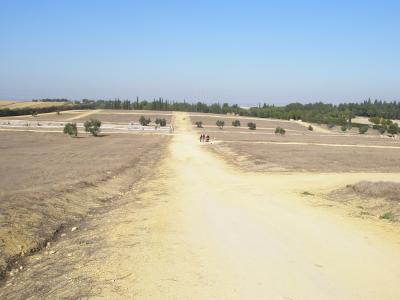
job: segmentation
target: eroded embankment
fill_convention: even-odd
[[[135,156],[122,167],[115,169],[106,176],[100,177],[93,181],[82,181],[56,189],[42,190],[34,193],[22,192],[3,195],[0,204],[0,277],[3,278],[9,274],[13,275],[20,268],[19,261],[25,256],[41,250],[49,241],[56,239],[61,230],[75,226],[88,215],[92,215],[111,206],[117,206],[119,198],[129,191],[139,179],[144,178],[150,174],[155,165],[163,158],[169,139],[164,138],[163,142],[143,153],[139,156]]]

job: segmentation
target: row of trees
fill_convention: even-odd
[[[337,125],[341,126],[350,123],[354,116],[363,116],[376,118],[393,119],[400,119],[400,102],[373,101],[369,100],[359,103],[349,103],[336,105],[319,102],[307,104],[293,103],[283,106],[278,106],[265,104],[247,109],[241,108],[237,104],[231,105],[227,103],[222,104],[218,103],[208,104],[200,102],[194,103],[172,101],[161,98],[150,101],[137,98],[135,101],[115,99],[116,100],[96,100],[84,99],[81,101],[71,101],[70,105],[54,107],[10,109],[0,109],[0,116],[13,116],[52,112],[59,110],[76,109],[92,109],[96,108],[100,109],[149,110],[174,111],[199,112],[206,113],[225,114],[229,113],[244,116],[248,116],[264,118],[292,119],[321,124]],[[40,101],[57,102],[70,100],[66,99],[41,99]]]
[[[336,105],[319,102],[307,104],[293,103],[283,106],[269,105],[265,103],[261,105],[247,109],[242,108],[235,104],[231,105],[227,103],[220,104],[218,103],[208,104],[200,102],[194,103],[169,101],[161,98],[150,101],[145,100],[139,101],[138,97],[136,101],[122,100],[100,100],[96,101],[96,108],[155,110],[197,112],[221,114],[233,113],[243,116],[248,116],[264,118],[274,118],[290,120],[291,119],[323,124],[345,125],[355,116],[379,117],[387,119],[400,119],[400,102],[388,102],[375,100],[375,101],[368,100],[361,103],[349,103]]]
[[[35,107],[28,107],[11,109],[7,108],[0,109],[0,117],[14,116],[27,115],[38,115],[36,114],[55,112],[69,110],[78,110],[91,109],[95,109],[95,104],[93,103],[78,103],[74,104],[71,104],[59,106],[39,107],[33,108]]]
[[[92,119],[90,120],[85,122],[84,125],[85,131],[97,137],[100,133],[101,121],[100,121],[96,119]],[[67,134],[72,137],[77,137],[78,133],[78,129],[76,123],[66,123],[63,130],[64,134]]]
[[[139,123],[143,126],[147,126],[151,123],[151,119],[146,117],[142,115],[139,119]],[[155,123],[155,124],[159,126],[164,127],[167,125],[167,122],[165,118],[156,118]]]

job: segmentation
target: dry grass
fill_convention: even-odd
[[[357,195],[365,197],[380,197],[385,198],[389,200],[400,201],[400,183],[394,182],[379,181],[379,182],[361,181],[357,183],[349,186]]]
[[[307,128],[298,123],[294,121],[290,121],[274,119],[270,119],[256,118],[235,116],[219,115],[212,114],[206,115],[190,114],[190,116],[193,126],[197,121],[201,121],[205,127],[209,126],[217,128],[216,124],[215,124],[217,120],[221,120],[225,122],[224,130],[235,130],[239,129],[244,130],[248,130],[247,123],[252,122],[256,123],[258,130],[262,128],[267,128],[271,130],[275,130],[275,128],[279,126],[284,128],[287,130],[292,130],[302,132],[307,132]],[[237,120],[241,121],[241,126],[237,128],[232,126],[232,121]]]
[[[6,108],[6,107],[15,103],[16,103],[16,101],[0,100],[0,108],[3,109],[1,108]]]
[[[400,221],[400,182],[395,182],[379,181],[375,182],[369,181],[361,181],[359,182],[334,191],[329,194],[328,198],[335,201],[344,203],[353,207],[358,208],[360,216],[364,217],[367,216],[372,216],[392,222],[396,222]]]
[[[170,137],[159,135],[113,135],[97,138],[87,136],[82,138],[71,138],[60,133],[0,132],[0,172],[1,176],[0,185],[0,275],[9,261],[20,255],[42,247],[57,231],[61,226],[80,220],[92,210],[101,208],[106,203],[128,188],[137,180],[142,177],[145,169],[153,166],[164,153]]]
[[[69,102],[34,102],[26,101],[24,102],[15,102],[7,104],[8,105],[1,106],[2,109],[6,108],[11,109],[32,108],[35,108],[52,107],[58,106],[73,105]]]
[[[232,143],[221,143],[210,145],[210,149],[233,164],[247,171],[251,171],[270,172],[274,171],[283,172],[388,172],[400,172],[400,162],[399,149],[352,148],[348,147],[332,147],[309,145],[292,145],[270,144]]]
[[[132,113],[127,112],[123,113],[124,112],[119,112],[104,110],[103,112],[97,113],[84,117],[73,120],[79,122],[85,121],[91,119],[97,119],[103,122],[117,123],[121,123],[126,124],[132,122],[138,122],[140,117],[143,115],[147,118],[150,118],[153,125],[156,118],[162,118],[166,119],[168,125],[171,123],[172,114],[166,114],[150,113],[143,114],[136,111],[132,111]]]

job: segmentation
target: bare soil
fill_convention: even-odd
[[[386,220],[392,222],[400,222],[400,183],[387,181],[361,181],[353,184],[349,184],[343,187],[333,191],[328,194],[328,199],[350,205],[358,209],[359,215],[365,217],[370,216]]]
[[[0,178],[0,273],[3,274],[8,264],[20,256],[40,248],[61,228],[67,224],[80,220],[90,211],[100,207],[143,176],[143,168],[153,166],[163,154],[170,138],[162,135],[121,135],[115,134],[97,138],[87,136],[79,138],[71,138],[60,133],[24,132],[0,132]]]
[[[114,110],[102,110],[100,112],[86,116],[78,118],[74,121],[80,122],[88,120],[94,118],[104,122],[117,123],[126,123],[135,122],[137,123],[142,115],[146,117],[151,119],[153,125],[156,118],[162,118],[166,119],[168,125],[171,121],[172,113],[170,112],[143,111],[131,110],[124,110],[120,111]]]

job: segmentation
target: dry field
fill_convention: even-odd
[[[73,139],[58,133],[30,132],[0,132],[1,144],[1,203],[0,236],[2,257],[12,257],[16,252],[25,255],[14,262],[0,285],[0,299],[83,299],[94,297],[109,299],[361,299],[398,299],[400,294],[400,227],[393,223],[400,217],[398,191],[400,183],[398,168],[398,141],[368,136],[339,135],[321,130],[309,132],[304,124],[274,120],[260,120],[257,131],[227,127],[221,130],[212,127],[196,130],[188,114],[175,112],[173,118],[174,133],[169,135],[111,134],[101,138],[88,137]],[[69,120],[79,120],[96,115],[106,115],[105,111],[93,110],[70,114]],[[118,122],[122,116],[137,117],[144,113],[111,111],[107,120]],[[212,144],[202,144],[197,139],[203,130],[217,139]],[[274,127],[285,123],[286,136],[278,137],[273,134]],[[202,116],[203,123],[211,125],[221,116]],[[165,115],[148,111],[147,116]]]
[[[200,116],[191,117],[193,123],[200,120],[207,125],[200,129],[194,127],[198,134],[204,132],[210,135],[214,143],[210,145],[210,149],[231,162],[247,171],[255,170],[264,172],[268,171],[291,172],[400,172],[400,141],[381,136],[337,133],[333,131],[329,133],[321,133],[316,131],[310,131],[305,127],[296,122],[267,119],[252,119],[237,117],[243,125],[239,128],[232,127],[230,119],[219,118],[215,116]],[[213,124],[218,119],[225,120],[225,126],[222,130],[214,126],[210,127],[206,124]],[[277,126],[285,128],[287,133],[283,136],[275,135],[274,131]],[[257,123],[257,130],[249,130],[246,125],[248,121]]]
[[[87,136],[79,138],[71,138],[60,133],[30,132],[0,132],[0,200],[0,273],[4,271],[7,261],[11,261],[20,255],[42,247],[62,226],[82,218],[92,210],[101,207],[112,199],[118,196],[120,192],[126,190],[139,179],[143,177],[145,170],[152,167],[162,157],[170,137],[163,135],[133,135],[115,134],[97,138]]]
[[[71,103],[69,102],[42,102],[22,101],[9,101],[3,100],[5,101],[0,101],[0,108],[2,109],[6,108],[10,109],[31,108],[36,108],[51,107],[58,106],[71,105]]]
[[[118,123],[124,123],[124,124],[128,123],[133,122],[137,123],[142,115],[146,117],[151,119],[153,125],[156,118],[162,118],[166,119],[168,125],[171,123],[172,112],[143,111],[133,110],[129,111],[125,110],[101,110],[93,114],[75,119],[75,121],[80,122],[88,120],[92,118],[98,119],[103,122]]]
[[[165,118],[168,124],[170,124],[172,116],[172,112],[145,111],[131,110],[133,111],[119,110],[69,110],[67,111],[63,111],[59,114],[55,113],[57,112],[40,114],[34,117],[32,116],[26,116],[4,117],[3,119],[25,120],[36,121],[64,121],[83,122],[92,118],[97,119],[103,122],[118,124],[127,124],[132,122],[137,123],[139,119],[142,115],[146,117],[151,119],[153,125],[156,118]]]

